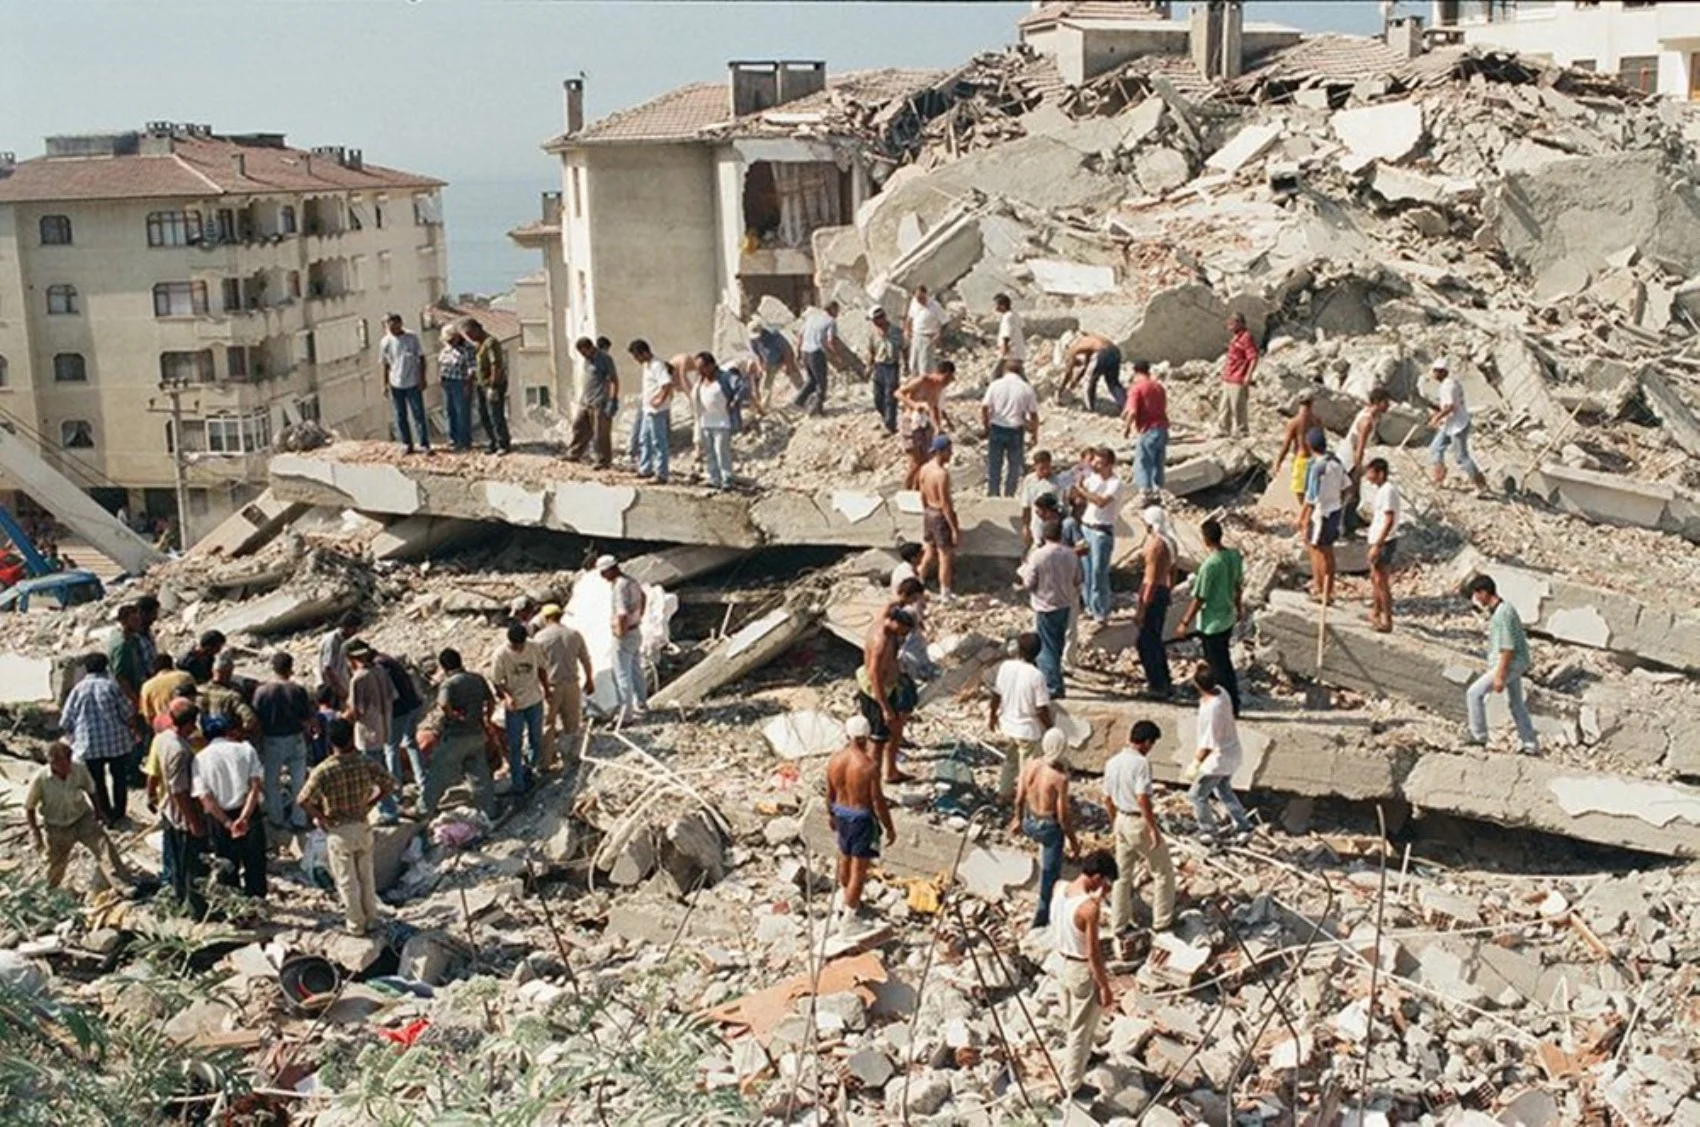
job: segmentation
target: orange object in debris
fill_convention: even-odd
[[[419,1019],[398,1030],[386,1029],[380,1029],[379,1032],[384,1038],[405,1048],[410,1048],[431,1024],[428,1019]]]
[[[715,1022],[746,1026],[759,1041],[765,1044],[775,1026],[791,1013],[796,999],[808,996],[811,991],[812,976],[802,974],[769,988],[746,995],[730,1003],[708,1010],[704,1016]],[[822,967],[816,992],[820,996],[855,991],[869,1004],[874,1001],[874,992],[867,986],[887,981],[888,975],[879,955],[872,951],[859,955],[831,960]]]

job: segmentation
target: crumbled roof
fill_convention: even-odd
[[[0,203],[39,201],[200,197],[240,194],[430,188],[443,186],[441,180],[370,164],[357,168],[346,167],[331,156],[313,155],[302,149],[241,144],[218,136],[172,137],[170,154],[39,157],[18,163],[0,182]],[[240,174],[235,157],[242,157]]]
[[[682,86],[636,106],[613,113],[570,135],[561,135],[545,143],[545,149],[555,150],[567,145],[620,142],[687,142],[719,139],[744,128],[753,133],[772,131],[765,115],[826,114],[846,100],[863,104],[876,104],[900,98],[941,80],[949,71],[887,68],[829,75],[826,88],[763,112],[737,118],[731,113],[729,84],[722,82],[700,82]]]
[[[1242,79],[1249,78],[1258,81],[1301,81],[1313,78],[1335,82],[1354,82],[1401,72],[1409,66],[1410,60],[1402,53],[1393,51],[1381,39],[1339,34],[1319,34],[1305,37],[1295,44],[1276,49],[1261,56]]]
[[[1057,21],[1066,18],[1111,21],[1145,21],[1165,18],[1156,8],[1142,0],[1054,0],[1036,9],[1018,21],[1017,26],[1024,29]]]

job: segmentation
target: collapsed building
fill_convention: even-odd
[[[826,925],[833,848],[819,797],[824,756],[841,743],[862,636],[880,610],[895,543],[918,536],[919,506],[853,372],[837,373],[826,418],[767,417],[738,443],[740,493],[591,473],[557,458],[558,421],[533,411],[530,451],[425,463],[372,443],[340,442],[272,459],[270,491],[186,555],[139,581],[161,597],[172,642],[218,627],[252,663],[278,646],[306,653],[330,617],[363,607],[373,643],[430,669],[443,644],[479,653],[516,595],[561,602],[588,636],[606,704],[607,604],[586,561],[614,550],[656,595],[654,720],[630,732],[597,726],[561,774],[491,827],[459,813],[383,830],[383,868],[396,923],[370,941],[323,935],[327,901],[286,882],[260,928],[187,933],[226,996],[171,1004],[135,964],[126,980],[87,974],[130,934],[159,932],[146,909],[112,904],[76,920],[8,917],[7,973],[122,1020],[140,993],[183,1055],[237,1052],[230,1088],[318,1124],[527,1106],[574,1123],[615,1115],[697,1121],[1574,1124],[1699,1123],[1700,927],[1700,624],[1690,592],[1700,576],[1699,248],[1692,231],[1696,128],[1686,112],[1593,75],[1475,49],[1398,50],[1378,41],[1319,35],[1278,44],[1215,75],[1184,53],[1142,54],[1069,84],[1035,45],[972,60],[930,114],[824,93],[836,136],[881,167],[879,189],[810,234],[810,292],[845,304],[840,333],[860,353],[871,303],[897,314],[918,283],[945,294],[961,385],[951,396],[967,595],[928,613],[940,678],[928,686],[912,734],[921,783],[895,789],[897,828],[869,893],[885,926],[845,939]],[[1169,497],[1187,573],[1203,555],[1196,525],[1216,513],[1248,560],[1248,619],[1234,646],[1248,694],[1240,788],[1267,828],[1249,847],[1213,852],[1186,840],[1179,791],[1160,800],[1182,878],[1182,915],[1143,966],[1118,968],[1089,1110],[1055,1103],[1047,942],[1023,927],[1036,866],[986,809],[997,763],[976,688],[1030,614],[1010,590],[1021,509],[974,484],[984,441],[973,406],[996,353],[986,326],[997,291],[1024,312],[1049,449],[1121,442],[1119,421],[1074,403],[1052,347],[1082,328],[1169,369]],[[1293,396],[1306,392],[1333,437],[1377,385],[1396,400],[1375,439],[1407,497],[1394,634],[1374,633],[1363,616],[1362,543],[1341,546],[1341,602],[1323,619],[1306,599],[1287,482],[1270,471]],[[1086,641],[1060,709],[1085,837],[1108,833],[1095,775],[1138,717],[1160,723],[1155,775],[1173,788],[1193,739],[1191,709],[1132,700],[1132,626],[1118,620]],[[1530,696],[1541,757],[1461,746],[1463,684],[1477,671],[1481,636],[1458,589],[1489,573],[1536,637]],[[50,695],[111,606],[2,623],[21,752],[51,729]],[[1466,381],[1488,492],[1434,486],[1423,458],[1437,357]],[[1248,441],[1209,433],[1228,311],[1243,312],[1264,344]],[[804,311],[763,290],[720,305],[681,345],[735,352],[748,311],[783,329]],[[325,957],[342,985],[321,1011],[279,999],[279,963],[302,950]],[[1137,540],[1123,516],[1115,587],[1136,582]],[[10,784],[28,765],[0,758]]]

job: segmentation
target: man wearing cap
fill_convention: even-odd
[[[915,371],[899,388],[897,394],[898,403],[905,413],[903,435],[909,459],[904,489],[916,489],[919,472],[931,455],[933,439],[944,433],[950,422],[943,409],[943,394],[954,379],[955,365],[950,361],[941,361],[936,370]]]
[[[901,382],[901,370],[904,353],[904,344],[901,330],[891,322],[883,308],[876,306],[868,313],[873,329],[870,339],[868,357],[875,407],[888,434],[893,435],[897,432],[898,409],[897,392]]]
[[[595,692],[594,671],[585,640],[577,630],[562,621],[563,611],[558,604],[546,604],[539,613],[544,626],[534,635],[534,640],[544,655],[551,688],[546,710],[546,760],[552,760],[557,741],[563,734],[570,744],[576,744],[583,727],[583,699]]]
[[[1141,519],[1147,530],[1143,553],[1143,572],[1136,613],[1139,629],[1136,646],[1146,679],[1148,696],[1158,699],[1169,699],[1173,694],[1172,677],[1164,640],[1166,620],[1171,601],[1177,545],[1165,511],[1160,506],[1150,505],[1141,512]]]
[[[951,439],[941,433],[932,440],[931,459],[921,470],[916,482],[923,508],[923,543],[925,550],[919,571],[924,582],[936,561],[942,602],[953,599],[954,556],[961,537],[960,526],[953,502],[951,477],[948,467],[952,453]]]
[[[1037,752],[1040,740],[1052,725],[1051,698],[1045,675],[1036,664],[1040,649],[1039,635],[1029,632],[1016,638],[1016,655],[999,663],[989,689],[988,729],[1002,738],[1004,755],[997,788],[999,800],[1008,801],[1013,797],[1021,764]]]
[[[897,769],[897,751],[901,741],[905,715],[914,708],[914,689],[904,683],[900,667],[900,653],[904,642],[916,624],[912,614],[901,607],[890,606],[882,618],[874,622],[864,641],[863,661],[856,674],[858,708],[870,726],[870,738],[883,765],[883,781],[892,783],[912,781],[910,777]]]
[[[913,376],[934,370],[946,315],[942,305],[931,295],[925,285],[915,288],[905,316],[910,348],[910,371]]]
[[[836,321],[840,308],[836,301],[828,301],[823,308],[812,310],[804,316],[799,329],[798,346],[806,379],[794,402],[794,407],[800,410],[809,409],[810,399],[815,400],[811,413],[817,416],[823,414],[828,390],[828,356],[839,354],[843,348],[837,333]]]
[[[415,453],[414,434],[409,417],[417,428],[422,449],[428,455],[431,450],[424,399],[426,380],[423,349],[417,335],[405,329],[400,313],[389,313],[386,318],[386,334],[380,345],[380,371],[384,392],[391,400],[395,430],[407,454]]]
[[[880,830],[894,840],[895,831],[881,782],[879,758],[868,742],[872,729],[866,718],[857,714],[844,724],[849,741],[832,755],[827,764],[827,808],[829,825],[836,837],[838,847],[837,882],[843,894],[843,926],[861,915],[862,893],[871,859],[879,857]]]
[[[795,351],[784,335],[767,327],[760,315],[751,317],[747,327],[749,347],[761,367],[757,394],[763,413],[770,407],[775,376],[780,369],[784,370],[794,390],[800,389],[802,382],[798,369]]]
[[[379,765],[385,761],[385,748],[388,743],[396,692],[388,674],[376,666],[376,651],[362,639],[348,644],[347,655],[353,669],[347,706],[342,717],[353,725],[353,737],[360,752]],[[398,806],[394,798],[388,797],[380,809],[384,824],[392,824],[397,820]]]
[[[228,889],[240,886],[246,896],[262,898],[267,894],[265,820],[254,818],[262,800],[264,769],[252,744],[231,737],[229,722],[223,716],[209,713],[201,716],[201,729],[208,742],[204,750],[195,757],[191,793],[200,803],[207,821],[212,851],[222,862],[217,881]]]
[[[1249,388],[1260,359],[1256,343],[1242,314],[1235,312],[1227,320],[1230,341],[1224,361],[1217,425],[1219,433],[1225,437],[1237,434],[1249,434],[1248,413]]]
[[[1135,483],[1137,488],[1147,494],[1163,489],[1166,470],[1166,450],[1169,433],[1169,422],[1166,410],[1166,388],[1153,376],[1149,361],[1137,360],[1133,363],[1134,382],[1127,399],[1127,406],[1123,413],[1124,435],[1137,434],[1135,450]]]
[[[1306,438],[1311,455],[1300,521],[1306,529],[1312,565],[1312,593],[1319,599],[1331,601],[1335,582],[1335,545],[1341,535],[1343,519],[1343,500],[1348,478],[1345,468],[1333,454],[1328,452],[1325,434],[1319,426],[1311,429]]]
[[[1006,365],[1001,373],[990,382],[982,398],[981,408],[982,422],[987,438],[987,496],[1015,496],[1023,465],[1026,440],[1037,441],[1040,420],[1037,396],[1032,387],[1015,368]]]
[[[589,337],[580,337],[575,343],[575,350],[584,362],[584,383],[579,409],[574,419],[566,458],[581,463],[594,445],[594,464],[597,469],[608,469],[612,464],[612,424],[617,411],[618,384],[616,367],[609,353]]]
[[[48,887],[59,888],[74,846],[81,844],[94,857],[103,880],[109,884],[132,883],[134,878],[105,832],[94,805],[94,783],[85,765],[74,761],[70,744],[57,740],[49,747],[48,762],[31,778],[24,801],[25,818],[34,847],[46,855]]]
[[[1040,512],[1049,512],[1058,518],[1045,523],[1041,530],[1042,543],[1018,569],[1019,582],[1029,594],[1030,605],[1035,617],[1034,635],[1038,642],[1036,663],[1043,676],[1048,696],[1052,699],[1062,699],[1064,695],[1063,654],[1067,644],[1069,623],[1079,604],[1081,577],[1080,555],[1064,542],[1064,529],[1054,496],[1047,494],[1041,498]]]
[[[1455,459],[1460,469],[1467,473],[1477,488],[1487,488],[1487,480],[1472,457],[1469,448],[1471,418],[1462,383],[1450,370],[1446,358],[1437,358],[1432,366],[1434,376],[1439,380],[1436,396],[1439,406],[1429,419],[1429,426],[1438,428],[1429,448],[1431,472],[1435,485],[1443,484],[1446,474],[1444,459],[1448,445],[1456,447]]]
[[[298,801],[317,826],[327,832],[327,851],[332,875],[344,907],[347,930],[352,934],[365,935],[378,923],[377,894],[373,861],[373,837],[369,814],[374,804],[395,794],[397,783],[377,762],[356,750],[354,728],[346,718],[338,717],[329,722],[327,734],[334,753],[312,771]]]
[[[1014,811],[1009,828],[1010,833],[1020,832],[1041,846],[1039,899],[1033,921],[1034,929],[1049,926],[1052,896],[1061,871],[1065,841],[1071,856],[1079,857],[1080,847],[1072,823],[1066,764],[1067,740],[1064,731],[1052,727],[1042,735],[1040,754],[1023,766],[1014,800]]]
[[[596,570],[611,586],[612,630],[616,643],[614,676],[621,723],[634,723],[645,715],[647,689],[642,661],[642,626],[648,599],[640,583],[621,572],[618,562],[612,555],[604,555],[596,561]]]

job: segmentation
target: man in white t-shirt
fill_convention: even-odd
[[[1435,484],[1443,484],[1446,475],[1444,457],[1449,444],[1456,447],[1455,459],[1459,467],[1468,474],[1477,488],[1487,488],[1486,478],[1470,455],[1469,444],[1471,428],[1471,416],[1461,383],[1450,370],[1446,358],[1437,358],[1432,366],[1434,376],[1440,381],[1437,393],[1438,407],[1429,419],[1429,425],[1438,428],[1429,448],[1431,472]]]
[[[1152,931],[1161,933],[1172,927],[1176,896],[1176,873],[1152,803],[1153,778],[1148,756],[1162,733],[1151,720],[1140,720],[1132,726],[1128,744],[1105,764],[1103,784],[1114,833],[1118,874],[1112,897],[1113,930],[1123,944],[1122,958],[1130,960],[1136,956],[1131,942],[1134,922],[1134,868],[1142,860],[1150,870],[1156,886],[1152,915]]]
[[[1373,490],[1372,514],[1367,538],[1372,590],[1372,627],[1380,632],[1392,632],[1393,604],[1390,586],[1391,571],[1396,559],[1399,532],[1402,520],[1402,498],[1398,487],[1389,480],[1389,465],[1384,458],[1374,458],[1365,466],[1365,476]]]
[[[230,721],[216,712],[201,715],[201,730],[209,743],[193,760],[191,796],[199,803],[207,819],[211,851],[221,862],[218,883],[232,889],[239,885],[249,897],[264,897],[267,892],[265,818],[256,816],[262,802],[264,767],[252,744],[228,738]]]
[[[1123,484],[1115,472],[1115,453],[1107,447],[1100,447],[1092,452],[1091,471],[1074,489],[1072,500],[1083,505],[1080,528],[1087,547],[1086,570],[1083,588],[1084,611],[1101,627],[1107,622],[1111,609],[1110,568],[1117,514],[1123,499]]]
[[[1193,683],[1199,694],[1196,755],[1183,777],[1192,779],[1190,796],[1196,818],[1198,837],[1208,844],[1216,839],[1216,820],[1209,806],[1211,797],[1216,797],[1227,811],[1238,835],[1249,835],[1253,829],[1248,815],[1232,789],[1231,778],[1241,765],[1242,749],[1231,699],[1219,685],[1208,663],[1201,663],[1194,672]]]
[[[943,308],[937,300],[929,295],[927,287],[917,286],[906,313],[906,325],[909,337],[911,378],[933,372],[937,361],[939,344],[946,318]]]
[[[1014,795],[1019,770],[1023,762],[1036,752],[1045,732],[1051,728],[1051,697],[1043,674],[1036,664],[1040,649],[1040,639],[1036,633],[1024,633],[1016,640],[1017,656],[1006,660],[998,666],[991,686],[988,727],[1002,738],[1004,756],[998,787],[998,796],[1006,801]]]
[[[982,422],[987,435],[987,496],[1014,496],[1021,476],[1026,442],[1030,438],[1036,443],[1040,421],[1037,396],[1030,384],[1016,371],[1006,369],[988,385],[982,399]]]
[[[1043,543],[1043,530],[1035,505],[1039,498],[1049,495],[1060,501],[1068,496],[1067,483],[1055,472],[1053,459],[1049,451],[1041,450],[1032,453],[1029,472],[1021,481],[1017,493],[1022,506],[1022,527],[1024,555]]]
[[[997,338],[1002,370],[1021,371],[1027,355],[1023,321],[1020,314],[1013,310],[1011,299],[1007,294],[999,293],[994,298],[994,307],[999,316]]]
[[[1350,477],[1338,459],[1327,451],[1326,437],[1321,427],[1313,427],[1305,438],[1310,454],[1304,497],[1301,505],[1300,524],[1306,531],[1306,542],[1311,556],[1312,594],[1321,600],[1332,600],[1335,576],[1335,547],[1343,531],[1344,498]]]
[[[391,400],[395,431],[407,454],[415,453],[413,428],[417,427],[421,448],[429,455],[431,448],[426,412],[423,396],[426,382],[423,350],[418,337],[405,329],[403,318],[397,312],[386,316],[386,333],[380,344],[380,363],[384,380],[384,392]]]
[[[647,341],[640,339],[631,342],[629,352],[640,368],[640,376],[638,464],[639,477],[652,479],[658,483],[666,483],[669,475],[670,407],[676,384],[673,373],[667,364],[654,355]]]

